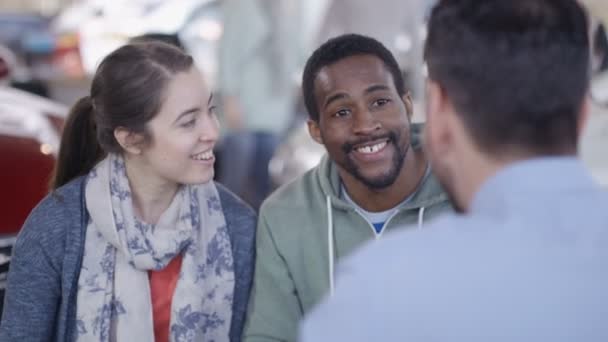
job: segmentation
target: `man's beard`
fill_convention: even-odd
[[[396,180],[400,173],[404,163],[406,155],[410,147],[409,142],[404,148],[398,144],[400,140],[401,135],[392,131],[385,136],[376,136],[352,143],[346,143],[341,147],[346,156],[345,161],[340,166],[362,183],[369,188],[379,190],[384,189],[392,185]],[[359,168],[349,156],[354,149],[354,146],[370,141],[378,140],[384,138],[388,138],[387,144],[393,144],[395,151],[390,169],[384,174],[374,178],[366,177],[360,172]]]

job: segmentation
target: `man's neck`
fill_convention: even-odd
[[[460,162],[452,172],[452,195],[460,208],[465,212],[469,212],[472,203],[475,197],[484,184],[502,170],[517,163],[550,156],[554,157],[558,156],[565,157],[576,157],[576,150],[565,149],[562,153],[550,154],[552,155],[532,153],[526,150],[513,148],[494,153],[486,153],[480,152],[475,148],[463,148],[464,153],[460,153],[457,158]]]
[[[406,155],[403,165],[397,178],[393,184],[383,189],[378,189],[370,188],[354,177],[346,171],[339,168],[340,177],[346,190],[353,201],[358,204],[361,208],[371,212],[378,212],[388,210],[396,206],[417,190],[424,177],[427,166],[427,162],[422,150],[411,148]]]

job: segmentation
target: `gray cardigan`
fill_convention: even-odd
[[[72,341],[75,319],[77,285],[83,254],[85,234],[88,217],[84,197],[84,177],[80,177],[60,188],[42,200],[28,217],[20,233],[14,248],[8,279],[3,316],[0,325],[0,341]],[[256,215],[244,202],[217,183],[220,198],[231,240],[235,267],[235,287],[232,322],[230,333],[230,341],[240,341],[247,307],[253,272]]]

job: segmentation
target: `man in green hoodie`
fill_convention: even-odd
[[[421,228],[427,220],[450,208],[447,197],[432,174],[415,129],[411,124],[412,103],[403,81],[399,66],[392,54],[378,41],[361,35],[349,34],[331,39],[316,50],[307,62],[303,76],[303,94],[310,118],[308,125],[312,139],[325,146],[327,153],[318,166],[293,182],[277,190],[262,205],[258,221],[256,269],[244,337],[244,341],[296,341],[299,320],[322,298],[333,291],[334,265],[365,242],[379,238],[385,233],[400,227]]]

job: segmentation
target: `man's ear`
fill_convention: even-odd
[[[425,144],[427,149],[432,150],[430,152],[438,156],[444,155],[452,142],[452,137],[448,126],[450,121],[448,115],[449,106],[446,94],[440,85],[430,80],[427,82],[426,95],[426,115],[425,136]]]
[[[117,127],[114,131],[114,136],[118,143],[126,152],[137,155],[141,154],[142,150],[141,145],[142,145],[143,137],[141,134],[135,133],[131,131],[124,127]]]
[[[408,114],[408,119],[411,121],[413,114],[413,102],[411,96],[411,92],[407,91],[402,97],[402,101],[404,102],[406,108],[407,116]]]
[[[307,122],[308,129],[309,133],[313,140],[320,144],[324,145],[320,129],[319,124],[318,122],[311,119],[310,118]]]
[[[590,96],[586,96],[581,106],[577,120],[577,140],[580,140],[584,132],[588,122],[591,110],[591,100]]]

